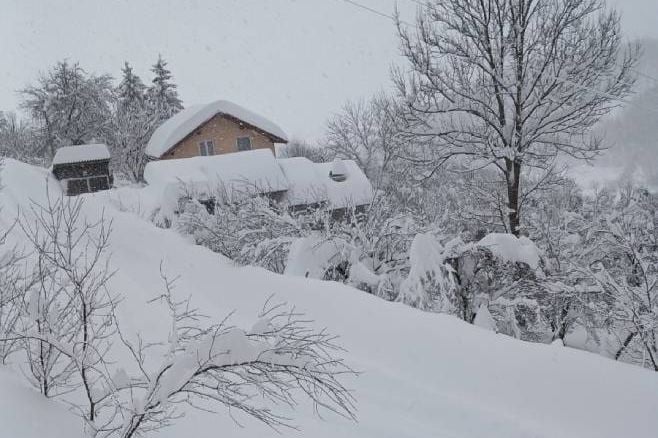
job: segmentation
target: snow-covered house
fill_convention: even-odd
[[[52,163],[52,171],[55,177],[63,184],[65,193],[69,196],[109,189],[113,183],[113,177],[109,168],[110,152],[105,144],[88,144],[84,145],[62,147],[57,150]]]
[[[272,152],[268,149],[257,150],[206,157],[153,161],[147,164],[144,175],[145,181],[159,192],[161,203],[168,209],[175,209],[182,199],[194,198],[204,203],[211,202],[218,189],[229,199],[246,195],[265,195],[276,201],[282,200],[284,192],[289,189],[289,184],[277,163]]]
[[[219,155],[211,157],[198,157],[185,159],[153,161],[147,164],[144,177],[147,183],[160,192],[161,197],[168,210],[175,209],[181,199],[193,197],[203,202],[207,201],[219,186],[229,199],[243,195],[265,195],[279,204],[295,210],[325,206],[334,213],[334,217],[341,218],[350,207],[362,212],[371,202],[373,197],[373,188],[366,176],[353,160],[340,160],[329,163],[315,163],[305,158],[276,159],[271,150],[267,149],[249,151]]]
[[[232,102],[221,100],[207,104],[193,106],[185,109],[163,123],[153,134],[146,148],[145,152],[148,157],[155,160],[163,160],[218,155],[241,151],[264,149],[275,151],[275,144],[288,142],[287,135],[279,126],[263,117]]]

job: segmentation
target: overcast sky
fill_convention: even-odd
[[[39,73],[61,59],[77,60],[88,71],[118,75],[124,60],[130,61],[146,82],[151,79],[148,69],[160,52],[169,62],[182,97],[187,105],[219,99],[229,99],[272,118],[293,136],[313,138],[321,134],[324,121],[329,114],[337,110],[346,99],[367,96],[388,84],[389,65],[399,60],[394,28],[390,21],[354,7],[341,0],[0,0],[0,110],[14,110],[18,103],[17,90],[35,79]],[[624,28],[629,37],[658,37],[658,0],[614,0],[624,15]],[[395,0],[357,0],[371,7],[391,13]],[[402,14],[411,20],[416,6],[412,0],[397,0]]]

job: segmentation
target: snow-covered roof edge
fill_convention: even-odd
[[[276,143],[288,143],[287,134],[275,123],[247,109],[229,101],[219,100],[208,104],[189,107],[170,118],[156,129],[148,143],[145,152],[149,157],[160,158],[184,139],[196,129],[217,115],[224,115],[236,119],[261,131],[272,139]]]
[[[327,202],[331,207],[336,209],[360,206],[370,204],[374,197],[374,191],[370,182],[365,174],[353,160],[344,160],[322,163],[316,163],[302,157],[277,159],[277,162],[290,183],[290,188],[285,197],[290,206],[308,205],[318,203]],[[338,179],[331,178],[332,172],[336,173],[337,168],[344,178]]]
[[[100,143],[98,144],[91,144],[71,146],[61,147],[56,152],[52,164],[55,165],[81,163],[95,161],[109,160],[111,156],[108,147],[104,144]]]

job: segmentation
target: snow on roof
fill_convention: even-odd
[[[170,204],[181,196],[183,190],[190,190],[196,195],[208,194],[221,184],[229,197],[245,193],[260,193],[285,192],[284,199],[290,206],[295,206],[326,203],[333,209],[370,204],[373,197],[373,189],[368,179],[355,162],[346,159],[341,166],[345,169],[345,180],[335,181],[330,178],[329,172],[335,167],[335,163],[314,163],[305,158],[275,159],[273,154],[268,148],[220,155],[168,160],[153,161],[147,164],[144,175],[146,182],[160,192],[164,203]]]
[[[229,101],[220,100],[208,104],[192,106],[181,111],[163,123],[153,134],[145,150],[146,154],[152,157],[159,158],[181,141],[198,127],[218,114],[224,114],[238,119],[263,131],[283,143],[288,141],[287,135],[278,125],[263,117]]]
[[[197,190],[205,190],[212,189],[222,184],[230,196],[235,191],[245,191],[267,193],[287,190],[288,184],[286,179],[276,161],[272,152],[268,148],[249,151],[239,152],[220,155],[168,160],[154,161],[147,164],[144,176],[149,185],[166,187],[172,185],[179,186],[183,183]]]
[[[285,197],[290,206],[295,206],[326,202],[333,208],[341,208],[352,206],[366,205],[373,201],[373,188],[367,177],[353,160],[343,160],[339,163],[315,163],[303,157],[297,157],[277,160],[290,184],[290,187]],[[346,176],[345,180],[338,181],[331,179],[330,173],[338,168],[341,170],[341,174]]]
[[[495,256],[509,262],[520,262],[528,264],[533,269],[537,269],[540,259],[539,250],[529,238],[523,236],[518,238],[511,234],[497,233],[490,233],[477,243],[477,245],[485,247],[491,250]]]
[[[110,152],[105,144],[88,144],[84,145],[63,147],[57,150],[53,160],[53,165],[88,162],[91,161],[106,160],[110,159]]]

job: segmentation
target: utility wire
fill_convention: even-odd
[[[396,17],[373,8],[362,4],[354,0],[342,0],[345,2],[354,6],[365,10],[369,12],[377,15],[391,20],[395,22],[396,21]],[[635,72],[637,75],[655,82],[658,85],[658,78],[634,68],[630,69]],[[427,3],[421,0],[406,0],[412,3],[416,4],[422,7],[426,7]],[[409,26],[416,27],[415,25],[403,20],[399,21]]]
[[[352,5],[356,7],[385,18],[395,21],[395,16],[391,15],[370,7],[357,2],[352,0],[343,0],[344,2]]]
[[[569,80],[548,74],[545,76],[547,77],[577,87],[622,103],[648,111],[658,113],[658,108],[648,108],[642,107],[627,100],[622,98],[613,96],[600,91]],[[353,6],[387,19],[397,22],[396,17],[360,3],[355,0],[341,0]],[[658,84],[658,79],[637,70],[633,69],[638,75],[656,81]],[[407,0],[423,6],[423,2],[419,0]],[[417,26],[413,24],[401,20],[399,21],[405,24],[417,28]]]

